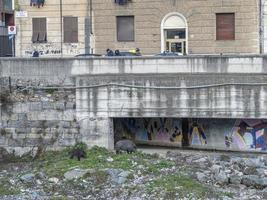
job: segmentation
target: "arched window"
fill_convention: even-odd
[[[161,25],[161,52],[165,51],[174,52],[181,54],[187,54],[188,48],[187,49],[188,44],[187,39],[188,41],[188,37],[187,22],[184,16],[180,14],[175,12],[176,13],[170,13],[163,18]]]

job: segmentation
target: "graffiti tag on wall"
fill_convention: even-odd
[[[246,150],[267,151],[267,120],[237,119],[238,120],[230,119],[188,119],[188,125],[187,132],[183,134],[188,135],[189,145],[193,147],[201,146],[207,148],[235,149],[236,150]],[[137,141],[144,141],[151,142],[155,141],[165,143],[169,143],[180,144],[182,141],[182,133],[183,131],[181,127],[182,119],[168,118],[128,118],[124,119],[114,119],[115,136],[119,139],[123,137],[129,138]]]
[[[32,55],[34,51],[38,51],[40,56],[56,56],[61,55],[61,49],[59,45],[58,44],[50,43],[47,43],[43,44],[32,44],[28,47],[26,48],[25,52],[24,52],[26,56],[32,56]],[[65,43],[67,44],[63,44],[63,55],[70,55],[72,56],[80,54],[79,44],[75,44]]]
[[[34,51],[38,51],[40,56],[51,55],[60,55],[61,53],[60,47],[57,46],[57,45],[49,43],[44,43],[46,44],[33,44],[28,47],[24,53],[26,54],[24,55],[30,56],[32,55]]]

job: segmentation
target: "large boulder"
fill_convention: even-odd
[[[237,175],[232,175],[231,177],[230,175],[229,182],[232,184],[239,185],[241,183],[242,179],[242,177]]]
[[[128,177],[130,174],[130,172],[119,169],[107,169],[106,171],[110,177],[112,182],[116,184],[120,184],[119,185],[124,183],[126,182]]]
[[[34,181],[35,177],[36,176],[32,173],[28,173],[30,174],[25,174],[20,177],[20,180],[25,183],[30,183]]]
[[[83,169],[77,168],[75,169],[74,169],[65,173],[64,176],[65,179],[68,180],[78,179],[83,177],[83,176],[89,172],[89,170],[87,169]]]
[[[215,178],[218,184],[219,183],[221,185],[228,184],[229,183],[229,179],[227,175],[224,171],[220,171],[219,173]]]

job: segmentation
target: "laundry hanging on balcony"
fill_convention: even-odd
[[[38,6],[36,7],[40,8],[40,6],[44,6],[45,0],[30,0],[30,6]]]

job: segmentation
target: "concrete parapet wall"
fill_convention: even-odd
[[[180,57],[144,57],[112,58],[107,58],[85,59],[75,60],[73,64],[72,73],[73,76],[82,75],[92,75],[115,74],[178,74],[193,73],[216,74],[224,74],[239,73],[243,74],[248,73],[257,73],[261,74],[267,72],[267,56],[182,56]]]
[[[0,59],[0,77],[11,77],[13,84],[17,83],[21,85],[25,85],[27,81],[28,84],[35,85],[73,85],[73,80],[71,77],[71,69],[73,65],[71,60],[57,59],[26,59],[16,58],[14,59]]]

